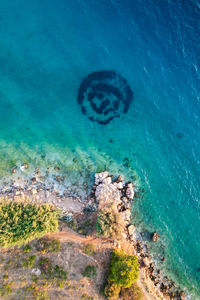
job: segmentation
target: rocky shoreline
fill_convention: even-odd
[[[106,171],[95,175],[95,184],[93,187],[93,192],[98,205],[102,205],[102,203],[111,202],[114,204],[117,210],[120,214],[125,223],[125,226],[123,234],[124,238],[133,246],[136,254],[139,260],[140,265],[146,279],[150,279],[151,280],[156,292],[160,295],[165,299],[177,299],[181,300],[185,299],[185,293],[181,289],[177,287],[175,283],[166,276],[162,274],[161,270],[157,268],[150,255],[147,243],[136,238],[136,234],[137,230],[131,221],[131,204],[134,199],[135,192],[134,189],[134,184],[130,182],[128,183],[124,183],[122,177],[120,176],[115,180],[113,180],[113,176],[109,175],[110,174]],[[159,238],[159,234],[155,231],[152,235],[152,242],[156,242]],[[164,256],[162,259],[164,260]]]
[[[36,170],[36,174],[26,185],[22,186],[15,184],[3,187],[0,191],[0,196],[4,196],[16,200],[20,197],[28,197],[32,200],[42,200],[44,202],[51,203],[60,208],[64,216],[72,217],[83,212],[83,210],[89,207],[94,211],[101,208],[101,205],[112,203],[117,211],[118,211],[125,224],[122,234],[123,238],[135,249],[133,254],[137,255],[145,280],[150,280],[154,289],[156,294],[164,299],[185,299],[185,293],[171,280],[167,276],[163,275],[161,270],[157,268],[149,253],[148,245],[145,241],[141,241],[138,237],[138,232],[131,220],[131,211],[132,203],[134,200],[136,190],[132,182],[125,183],[121,175],[115,178],[106,171],[104,172],[95,174],[95,182],[90,195],[81,198],[69,191],[60,195],[60,193],[55,191],[53,185],[47,187],[45,183],[39,182],[37,179],[37,174],[40,170]],[[152,242],[156,242],[159,238],[159,234],[155,231],[152,235]],[[118,241],[114,241],[115,245],[119,247]],[[59,174],[57,180],[61,180]],[[24,165],[24,169],[29,166]],[[14,168],[11,172],[15,173]]]

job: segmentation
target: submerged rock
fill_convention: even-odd
[[[16,167],[13,167],[11,171],[13,172],[11,173],[16,173]]]
[[[153,242],[157,242],[159,239],[159,234],[156,232],[155,231],[152,235],[152,240]]]

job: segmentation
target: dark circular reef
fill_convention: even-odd
[[[108,124],[110,121],[124,113],[125,114],[127,113],[131,102],[133,99],[133,93],[130,87],[125,79],[114,71],[98,71],[90,74],[83,80],[80,86],[78,94],[78,103],[80,104],[82,113],[87,116],[92,121],[104,125]]]

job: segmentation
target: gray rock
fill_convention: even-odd
[[[102,181],[102,183],[107,185],[112,183],[112,178],[110,177],[106,177],[108,178],[104,178]]]
[[[100,173],[96,173],[95,176],[95,184],[97,185],[101,183],[102,183],[103,179],[107,178],[109,175],[110,174],[106,171]]]
[[[121,212],[120,213],[120,214],[123,220],[127,222],[130,222],[131,216],[131,211],[130,210],[126,210]]]
[[[115,185],[111,183],[112,184],[104,184],[102,183],[97,186],[95,193],[96,200],[100,203],[100,202],[107,203],[114,203],[115,201],[116,205],[117,205],[121,203],[121,192],[117,189]]]
[[[131,237],[135,232],[135,228],[133,224],[132,224],[128,226],[127,231],[128,229],[128,233]]]
[[[126,190],[126,197],[129,199],[133,199],[134,197],[134,192],[133,187],[128,187]]]
[[[123,183],[121,182],[114,182],[113,184],[119,189],[123,189]]]

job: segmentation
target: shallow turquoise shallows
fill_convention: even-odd
[[[21,180],[17,177],[29,176],[36,166],[44,173],[49,168],[49,182],[54,182],[50,172],[57,166],[66,176],[64,183],[65,188],[71,185],[80,190],[89,173],[107,169],[114,174],[122,174],[146,190],[144,197],[133,204],[133,221],[143,230],[160,232],[160,241],[151,247],[154,256],[167,256],[163,266],[169,276],[190,292],[192,299],[200,299],[200,133],[200,52],[199,45],[200,23],[200,1],[106,0],[62,0],[58,1],[48,0],[11,0],[0,0],[0,173],[2,186],[8,185],[10,179]],[[89,119],[95,110],[87,110],[91,103],[86,101],[86,113],[77,100],[80,85],[87,76],[93,72],[114,70],[127,84],[133,92],[133,98],[126,113],[116,107],[123,104],[123,99],[115,103],[116,113],[120,115],[104,125]],[[10,173],[13,166],[20,166],[27,161],[30,166],[28,171],[15,174]],[[120,92],[122,83],[118,83]]]

